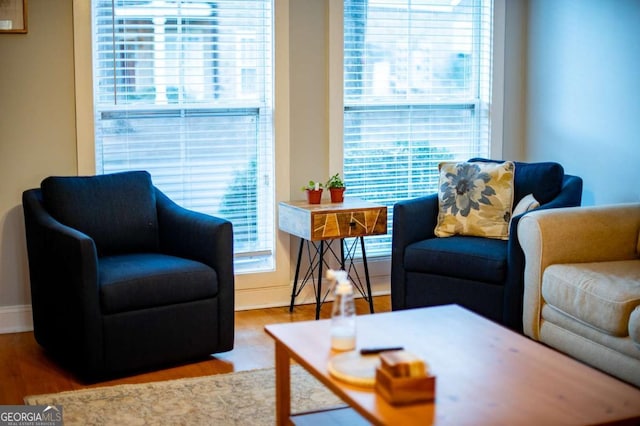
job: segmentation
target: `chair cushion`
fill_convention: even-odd
[[[100,258],[98,266],[99,270],[100,296],[102,312],[109,314],[188,302],[213,297],[218,293],[217,273],[213,269],[199,262],[167,255],[151,253],[108,256]]]
[[[149,173],[142,171],[82,177],[48,177],[42,181],[41,186],[45,208],[60,222],[84,233],[94,240],[99,255],[105,255],[141,251],[158,251],[158,228],[155,193]]]
[[[434,232],[437,237],[448,237],[454,235],[467,235],[494,238],[509,239],[509,223],[513,204],[514,190],[513,184],[514,174],[514,166],[513,162],[495,163],[444,162],[439,165],[440,174],[438,200],[439,204],[438,219]]]
[[[561,311],[583,322],[614,336],[627,336],[629,331],[628,326],[631,313],[636,307],[640,306],[640,260],[617,261],[571,264],[555,264],[546,268],[543,275],[542,294],[546,302]]]
[[[533,194],[534,198],[542,205],[552,200],[561,192],[564,175],[564,169],[560,164],[553,162],[546,162],[528,163],[515,161],[515,167],[514,188],[515,186],[514,203],[515,205],[528,194]],[[503,161],[492,160],[481,158],[471,158],[469,162],[487,162],[500,163]]]
[[[503,284],[506,278],[507,264],[507,241],[502,240],[463,236],[454,236],[447,238],[433,238],[411,244],[405,249],[404,266],[407,272],[416,272],[450,276],[477,281]]]

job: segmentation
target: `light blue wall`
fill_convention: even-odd
[[[528,41],[525,116],[526,129],[525,156],[528,161],[553,160],[563,164],[567,173],[581,175],[584,180],[583,205],[603,204],[640,201],[640,0],[529,0],[528,5],[527,37]]]

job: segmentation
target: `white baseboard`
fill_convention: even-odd
[[[18,305],[14,306],[10,306],[0,307],[0,334],[24,332],[33,330],[32,313],[31,305]]]
[[[235,311],[274,307],[289,306],[293,283],[289,285],[279,286],[264,288],[241,290],[236,291]],[[389,276],[377,278],[379,277],[371,277],[371,290],[373,296],[384,295],[390,294]],[[295,305],[310,304],[315,303],[315,297],[313,285],[311,283],[307,283],[295,300]],[[356,297],[362,297],[357,291],[355,293]],[[332,300],[331,294],[326,300]],[[323,293],[326,287],[323,282]]]
[[[292,288],[292,283],[288,285],[241,290],[236,290],[235,301],[235,310],[247,310],[274,307],[289,306]],[[0,307],[0,334],[24,332],[33,330],[32,313],[31,304]],[[371,277],[372,295],[390,295],[389,276],[381,277]],[[309,282],[296,298],[295,305],[315,303],[314,286]],[[357,291],[356,296],[361,297]],[[328,300],[332,300],[329,295]]]

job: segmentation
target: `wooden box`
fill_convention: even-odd
[[[320,204],[311,204],[301,201],[280,202],[279,207],[279,229],[309,241],[314,241],[387,234],[387,207],[360,200],[347,198],[341,203],[334,203],[324,202]]]
[[[436,382],[436,377],[428,375],[423,377],[403,377],[397,378],[392,376],[382,368],[378,367],[376,373],[375,389],[386,401],[393,405],[402,405],[420,402],[430,401],[435,399]]]

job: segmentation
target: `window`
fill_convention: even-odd
[[[389,206],[389,231],[392,224],[392,206],[398,200],[412,198],[436,192],[438,180],[437,166],[440,161],[465,160],[477,156],[490,156],[490,129],[489,110],[491,98],[492,42],[492,2],[488,0],[345,0],[344,5],[344,138],[343,146],[344,176],[349,194]],[[391,235],[368,238],[367,255],[390,255]]]
[[[272,76],[272,0],[168,0],[151,2],[147,0],[94,0],[92,6],[95,141],[97,174],[136,169],[149,170],[155,185],[181,206],[228,219],[234,224],[234,245],[237,272],[270,270],[273,266],[274,225]]]

